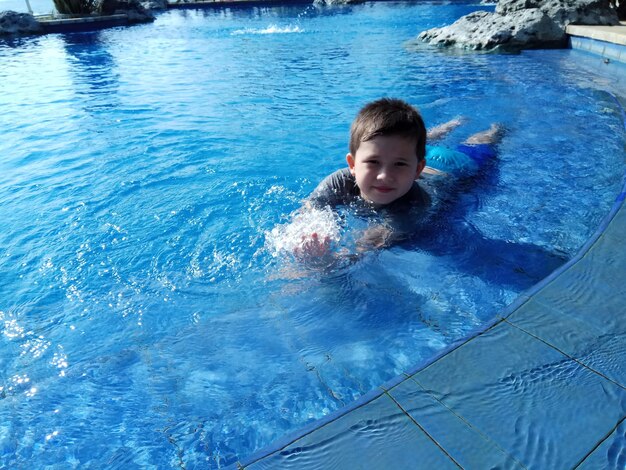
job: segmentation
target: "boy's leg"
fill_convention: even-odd
[[[426,152],[426,160],[427,168],[424,173],[455,173],[458,175],[473,175],[488,163],[496,159],[497,155],[496,149],[496,145],[502,136],[502,129],[498,124],[494,124],[487,130],[475,134],[462,143],[457,146],[455,150],[439,146],[427,145]],[[441,126],[447,126],[447,123]]]
[[[502,139],[503,133],[503,128],[497,124],[492,124],[489,129],[477,133],[471,136],[465,141],[457,147],[457,150],[464,153],[470,157],[480,168],[497,157],[496,144]]]

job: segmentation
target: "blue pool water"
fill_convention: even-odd
[[[321,9],[310,6],[168,11],[151,24],[82,34],[53,35],[0,42],[0,221],[0,451],[2,467],[141,466],[219,468],[338,408],[435,353],[486,322],[520,294],[577,251],[605,216],[619,190],[626,158],[623,117],[614,95],[626,97],[623,70],[576,51],[534,51],[519,55],[451,54],[415,46],[411,41],[422,29],[447,23],[480,7],[469,4],[412,4],[387,2]],[[304,269],[277,247],[285,239],[290,215],[323,176],[344,165],[350,121],[362,103],[384,95],[401,97],[420,107],[429,126],[463,115],[468,122],[445,139],[451,145],[497,121],[506,128],[496,167],[454,198],[457,211],[412,241],[327,270]]]

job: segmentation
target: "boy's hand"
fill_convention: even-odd
[[[309,236],[302,236],[300,246],[294,249],[294,254],[297,258],[301,259],[318,258],[327,256],[330,252],[330,245],[331,241],[329,237],[327,236],[322,239],[320,239],[317,233],[313,233]]]

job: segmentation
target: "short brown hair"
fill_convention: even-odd
[[[409,138],[415,138],[417,142],[416,149],[416,154],[419,162],[425,158],[426,132],[424,121],[417,110],[403,100],[390,98],[383,98],[367,104],[361,109],[352,124],[350,132],[350,140],[349,149],[351,154],[355,155],[361,143],[372,139],[378,136],[398,135]]]

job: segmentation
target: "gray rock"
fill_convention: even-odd
[[[440,46],[449,46],[477,50],[518,50],[523,49],[565,47],[568,43],[565,28],[568,24],[614,25],[619,23],[614,9],[609,6],[608,0],[499,0],[494,13],[480,11],[464,16],[451,25],[422,32],[418,37],[419,40]]]
[[[495,11],[497,14],[506,15],[512,12],[535,8],[537,8],[544,12],[560,26],[563,28],[570,24],[603,25],[615,25],[619,23],[615,9],[611,7],[608,0],[501,0],[497,5]]]
[[[163,10],[167,9],[168,4],[167,0],[147,0],[149,1],[145,1],[141,2],[141,5],[147,10]]]
[[[463,17],[450,26],[432,29],[421,33],[417,38],[431,44],[441,46],[454,46],[467,49],[482,50],[503,49],[508,50],[538,47],[560,47],[566,45],[566,32],[539,9],[529,9],[512,13],[508,15],[502,15],[481,11],[475,12]]]
[[[0,36],[5,35],[24,35],[42,33],[42,26],[36,21],[32,14],[20,13],[12,11],[5,11],[0,13]]]

